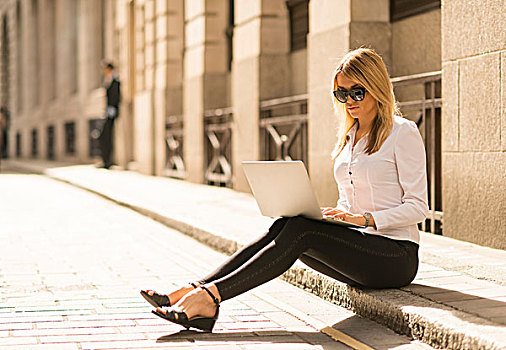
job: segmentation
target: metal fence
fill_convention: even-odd
[[[392,81],[396,94],[400,101],[399,106],[402,112],[406,117],[415,121],[424,139],[427,157],[428,190],[429,198],[429,214],[427,218],[420,226],[423,231],[442,234],[443,226],[442,195],[442,185],[441,174],[442,170],[441,155],[441,107],[442,103],[441,94],[441,71],[420,74],[393,78]]]
[[[164,175],[171,177],[182,179],[186,178],[187,175],[183,155],[183,138],[184,134],[183,123],[183,115],[172,115],[166,118],[166,134],[165,138],[166,144],[166,165],[164,171]]]
[[[232,126],[233,114],[231,108],[218,109],[208,110],[204,112],[204,141],[205,169],[204,177],[207,184],[225,187],[232,187]]]
[[[262,101],[260,105],[260,153],[263,160],[301,160],[308,166],[307,107],[307,94],[298,95]]]

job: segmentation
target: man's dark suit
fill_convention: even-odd
[[[105,86],[107,99],[106,108],[106,112],[105,110],[106,117],[99,139],[101,154],[103,161],[103,167],[108,168],[112,165],[111,158],[113,143],[114,122],[119,115],[119,105],[121,100],[120,87],[120,83],[118,78],[114,76],[108,85]]]

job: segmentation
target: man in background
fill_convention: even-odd
[[[99,141],[102,159],[103,160],[102,167],[108,169],[112,166],[112,161],[113,138],[114,130],[114,123],[119,115],[119,107],[121,99],[120,88],[120,82],[113,63],[108,61],[103,61],[102,66],[104,77],[104,87],[106,90],[106,97],[105,120],[99,137]]]
[[[0,156],[3,158],[8,158],[8,131],[10,119],[10,114],[8,108],[5,106],[1,106],[0,109]]]

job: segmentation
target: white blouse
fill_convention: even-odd
[[[357,229],[364,233],[381,235],[400,240],[408,240],[419,244],[419,232],[416,224],[426,219],[428,211],[426,161],[425,150],[423,141],[415,123],[399,116],[395,116],[392,131],[379,150],[369,156],[365,151],[368,140],[368,134],[361,138],[353,148],[357,127],[356,123],[348,133],[348,142],[340,154],[336,159],[334,167],[334,174],[338,185],[339,197],[336,208],[355,214],[371,213],[374,219],[376,227]]]

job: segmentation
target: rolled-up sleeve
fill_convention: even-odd
[[[374,219],[377,230],[387,229],[393,227],[401,227],[416,224],[422,221],[426,218],[428,211],[427,187],[426,158],[424,144],[420,134],[415,123],[412,122],[403,124],[397,135],[394,147],[394,156],[400,185],[403,192],[400,205],[384,210],[371,212]]]

